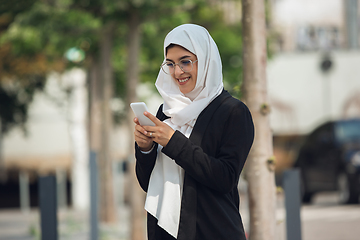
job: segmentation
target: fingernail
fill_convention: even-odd
[[[144,131],[145,136],[147,133],[147,131]]]

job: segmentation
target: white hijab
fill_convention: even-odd
[[[180,45],[197,56],[198,63],[197,81],[193,90],[187,94],[182,93],[172,77],[160,70],[155,84],[164,101],[163,108],[163,113],[171,118],[163,121],[174,129],[179,131],[189,138],[197,118],[202,111],[207,107],[209,103],[221,93],[223,88],[222,67],[220,55],[216,44],[206,29],[200,26],[192,24],[184,24],[173,29],[166,37],[164,43],[164,56],[166,59],[166,47],[172,44]],[[159,145],[157,158],[155,166],[151,175],[146,199],[145,208],[148,212],[158,219],[158,225],[168,232],[173,237],[177,238],[180,215],[182,191],[184,175],[184,170],[171,159],[161,152],[162,146]]]

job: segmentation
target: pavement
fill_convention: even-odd
[[[301,222],[301,240],[360,240],[360,204],[344,205],[339,205],[336,192],[324,192],[314,196],[313,203],[302,205],[300,210]],[[284,195],[280,193],[277,194],[276,225],[275,240],[287,240],[286,231],[286,217]],[[246,232],[249,230],[249,212],[247,206],[247,200],[246,195],[241,195],[240,200],[241,198],[240,210]]]
[[[360,240],[360,204],[343,205],[339,205],[336,193],[327,192],[329,193],[316,194],[312,204],[303,206],[301,211],[302,227],[302,232],[303,240]]]
[[[33,208],[28,212],[22,212],[18,209],[0,210],[0,240],[40,240],[40,215],[37,208]],[[72,209],[60,209],[58,212],[58,228],[59,240],[90,240],[89,225],[89,213],[86,211],[76,211]],[[129,224],[130,215],[128,207],[124,206],[118,208],[118,223],[114,224],[103,224],[99,226],[100,230],[100,240],[129,240],[130,231]],[[276,240],[284,240],[284,216],[285,216],[282,201],[282,196],[279,195],[277,202],[278,207],[277,214],[278,223],[277,226],[277,234],[283,236]],[[245,229],[249,229],[249,216],[247,206],[247,195],[241,194],[241,201],[240,210],[244,223]]]
[[[34,208],[27,212],[22,212],[17,209],[0,210],[0,240],[41,240],[40,231],[40,215],[37,208]],[[58,240],[90,240],[90,235],[89,230],[90,222],[88,212],[82,211],[77,211],[70,209],[60,209],[58,212]],[[104,240],[129,240],[129,224],[127,220],[129,217],[129,210],[125,207],[118,207],[118,222],[114,224],[99,224],[99,239]]]
[[[360,205],[338,205],[335,193],[324,193],[315,197],[313,205],[303,205],[301,209],[302,240],[360,240]],[[32,209],[28,212],[22,212],[16,209],[9,209],[5,210],[0,210],[0,240],[40,240],[40,229],[39,225],[40,221],[38,209]],[[89,240],[89,216],[88,212],[82,211],[75,211],[71,209],[60,209],[58,212],[58,226],[59,240]],[[114,224],[103,224],[99,226],[100,230],[100,240],[129,240],[129,222],[130,216],[129,209],[123,205],[118,208],[118,223]],[[286,216],[284,206],[284,199],[282,194],[277,194],[276,227],[276,240],[286,240]],[[249,229],[249,219],[246,196],[241,195],[241,207],[240,211],[244,222],[245,230]]]

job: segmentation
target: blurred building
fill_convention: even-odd
[[[44,91],[35,94],[34,99],[28,110],[28,119],[25,132],[18,128],[12,129],[2,140],[2,163],[6,170],[0,180],[0,191],[4,194],[0,200],[0,208],[7,207],[19,207],[26,208],[38,206],[38,178],[45,175],[52,174],[57,176],[59,201],[59,206],[74,205],[79,208],[85,208],[88,204],[88,184],[81,179],[88,176],[87,171],[87,166],[88,151],[86,135],[86,116],[87,102],[85,74],[82,70],[76,69],[63,75],[55,74],[49,76]],[[78,174],[73,174],[75,169]]]
[[[13,129],[1,139],[1,157],[0,166],[6,170],[0,172],[0,208],[18,208],[27,209],[38,206],[38,177],[49,174],[56,175],[58,184],[58,201],[60,207],[69,206],[79,209],[85,209],[89,207],[90,194],[89,189],[89,167],[88,163],[89,151],[87,131],[88,121],[88,97],[85,71],[78,69],[73,69],[61,75],[55,74],[48,77],[44,91],[35,94],[34,99],[29,108],[29,114],[25,132],[18,128]],[[112,131],[111,142],[112,155],[114,163],[114,180],[116,184],[115,195],[117,203],[123,201],[123,192],[120,173],[123,169],[121,168],[123,161],[127,158],[129,149],[129,134],[133,132],[123,125],[116,125]],[[150,86],[140,85],[138,89],[138,96],[146,101],[150,111],[155,114],[162,98],[150,90]],[[124,103],[119,99],[114,99],[109,103],[113,112],[120,112],[124,110]]]
[[[271,16],[269,26],[270,37],[272,41],[271,49],[275,52],[273,57],[268,62],[267,76],[268,80],[268,94],[272,105],[271,124],[274,134],[275,154],[278,154],[278,160],[290,165],[296,154],[300,139],[317,126],[325,121],[346,118],[360,118],[360,20],[360,5],[358,0],[271,0]]]

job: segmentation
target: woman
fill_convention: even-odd
[[[221,59],[216,45],[207,30],[201,26],[190,24],[185,24],[174,29],[165,37],[164,48],[165,60],[157,77],[156,86],[164,101],[157,113],[156,117],[147,112],[143,113],[157,126],[141,126],[135,117],[135,124],[136,172],[139,183],[143,190],[147,192],[145,207],[148,213],[148,240],[174,239],[187,240],[241,240],[246,239],[239,210],[239,196],[237,187],[240,175],[253,141],[254,129],[251,114],[246,106],[223,89]]]

